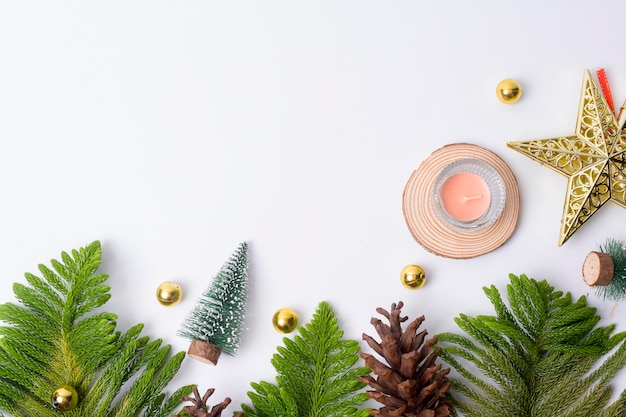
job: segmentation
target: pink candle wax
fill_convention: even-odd
[[[447,213],[452,217],[459,221],[468,222],[475,220],[482,216],[488,210],[490,203],[490,194],[488,186],[484,179],[478,175],[467,172],[461,172],[450,177],[443,183],[440,192],[441,201]]]

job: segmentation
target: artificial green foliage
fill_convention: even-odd
[[[533,416],[552,417],[601,417],[626,416],[626,390],[611,404],[613,393],[610,383],[615,374],[626,364],[626,332],[614,333],[614,325],[603,327],[597,325],[600,319],[593,307],[588,306],[584,296],[574,302],[570,294],[557,291],[544,280],[538,281],[527,277],[511,275],[507,288],[508,298],[507,304],[494,285],[483,290],[495,308],[495,315],[471,317],[463,314],[454,320],[467,335],[447,333],[438,335],[443,350],[441,357],[458,371],[458,377],[450,377],[457,408],[466,417],[529,417]]]
[[[180,336],[193,340],[197,340],[213,344],[219,347],[227,354],[233,356],[238,352],[244,323],[247,298],[248,276],[247,270],[248,266],[248,244],[244,241],[236,249],[229,259],[224,264],[213,279],[211,283],[203,293],[196,305],[186,318],[178,332]]]
[[[357,341],[344,339],[331,306],[326,302],[320,302],[311,321],[307,324],[298,328],[299,334],[292,339],[283,338],[284,346],[279,346],[272,359],[272,363],[277,372],[276,383],[263,382],[250,384],[254,390],[248,392],[252,405],[242,405],[245,417],[363,417],[368,416],[369,409],[357,409],[369,398],[362,390],[365,385],[359,379],[370,372],[369,368],[357,366],[360,348]]]
[[[606,240],[605,244],[599,247],[600,251],[609,254],[613,261],[614,266],[613,271],[613,278],[609,284],[604,286],[599,284],[595,286],[597,296],[603,299],[617,301],[623,299],[626,295],[626,246],[623,242],[612,238]]]
[[[51,266],[39,265],[40,277],[30,273],[25,274],[27,284],[15,283],[12,288],[21,305],[7,303],[0,305],[0,320],[7,325],[0,326],[0,409],[15,417],[57,417],[61,414],[70,417],[166,417],[180,404],[180,398],[191,391],[192,386],[182,387],[170,396],[163,391],[177,372],[184,357],[184,351],[170,356],[170,347],[140,334],[143,325],[139,324],[122,333],[116,330],[116,314],[95,311],[110,299],[110,287],[104,284],[109,276],[95,273],[101,264],[101,245],[97,241],[70,253],[62,252],[60,261],[52,259]],[[61,413],[51,406],[51,396],[57,386],[69,384],[77,390],[80,398],[75,409]]]

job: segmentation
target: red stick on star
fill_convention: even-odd
[[[599,68],[596,72],[599,82],[601,88],[604,96],[609,107],[614,115],[615,112],[612,95],[606,74],[604,68]]]

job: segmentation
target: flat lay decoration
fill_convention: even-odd
[[[207,364],[216,365],[222,352],[232,356],[237,354],[239,347],[244,323],[247,300],[248,278],[248,246],[247,242],[242,242],[220,269],[188,315],[178,331],[178,335],[191,340],[188,352],[189,356]]]
[[[60,260],[51,260],[51,266],[39,265],[40,276],[25,273],[26,284],[15,282],[12,288],[20,304],[4,303],[0,307],[0,360],[0,410],[14,417],[58,417],[60,413],[70,416],[136,416],[167,417],[180,403],[180,398],[191,393],[192,385],[181,387],[170,396],[163,391],[178,371],[185,355],[183,351],[170,355],[170,345],[162,345],[162,340],[140,335],[143,324],[135,325],[125,332],[116,331],[117,315],[96,310],[110,299],[110,287],[104,284],[109,276],[96,273],[101,264],[101,244],[97,240],[80,249],[62,253]]]
[[[408,320],[408,316],[402,316],[401,310],[404,305],[401,301],[392,305],[389,311],[378,307],[376,311],[385,318],[388,324],[375,317],[370,320],[381,341],[377,341],[372,337],[363,333],[363,338],[369,346],[381,359],[362,351],[361,356],[374,375],[362,376],[361,380],[372,388],[366,392],[370,397],[383,405],[379,410],[372,410],[371,415],[386,417],[404,416],[408,417],[431,416],[447,417],[453,413],[452,402],[448,394],[450,383],[447,376],[451,368],[443,369],[438,357],[441,350],[434,347],[437,341],[437,337],[427,338],[427,330],[418,331],[425,318],[421,316],[410,322],[404,328],[404,323]]]
[[[605,204],[611,201],[626,209],[626,135],[623,131],[625,111],[616,116],[612,111],[605,97],[592,78],[590,71],[586,70],[583,77],[583,83],[574,135],[557,137],[545,139],[506,143],[509,147],[567,177],[567,189],[561,223],[558,245],[562,245]]]
[[[586,257],[583,263],[582,272],[584,282],[596,289],[596,295],[600,298],[607,300],[613,300],[617,301],[623,299],[626,295],[626,245],[622,241],[612,238],[608,238],[603,245],[599,245],[599,250],[590,252]]]
[[[358,409],[369,398],[362,390],[365,385],[358,379],[370,372],[368,367],[357,366],[360,348],[356,340],[344,339],[331,306],[326,302],[320,302],[310,322],[298,328],[298,334],[292,339],[283,336],[284,346],[279,346],[271,361],[277,373],[276,383],[262,381],[250,384],[254,390],[247,392],[252,404],[241,404],[245,417],[310,416],[364,417],[369,415],[369,408]]]
[[[405,221],[414,239],[423,247],[430,252],[443,257],[462,259],[475,257],[492,251],[503,245],[510,237],[516,228],[519,215],[519,191],[516,178],[507,164],[495,153],[477,145],[466,143],[457,143],[447,145],[436,150],[420,164],[410,177],[403,192],[402,203]],[[461,190],[446,194],[444,184],[461,185]],[[446,201],[448,206],[458,208],[458,212],[446,209]],[[479,209],[474,206],[475,202],[481,202]]]
[[[494,285],[483,289],[495,310],[495,315],[481,315],[474,317],[462,314],[454,320],[465,334],[443,333],[438,335],[439,346],[443,348],[440,357],[458,372],[458,376],[450,377],[455,409],[467,417],[488,416],[508,417],[531,416],[595,416],[602,417],[626,415],[626,390],[615,395],[610,384],[615,375],[626,363],[626,332],[614,333],[615,325],[598,326],[600,319],[595,308],[588,306],[584,295],[573,301],[571,294],[555,290],[546,280],[538,281],[524,276],[510,275],[506,302]]]

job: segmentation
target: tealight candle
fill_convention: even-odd
[[[467,158],[455,161],[445,166],[436,178],[432,193],[432,205],[435,216],[441,223],[454,230],[465,232],[477,231],[490,225],[497,220],[503,211],[506,198],[506,190],[501,176],[493,167],[481,160]]]
[[[453,175],[443,183],[440,192],[440,196],[443,207],[449,215],[462,222],[466,222],[475,220],[485,214],[489,207],[491,198],[488,186],[484,179],[474,173],[468,172],[463,172]]]

